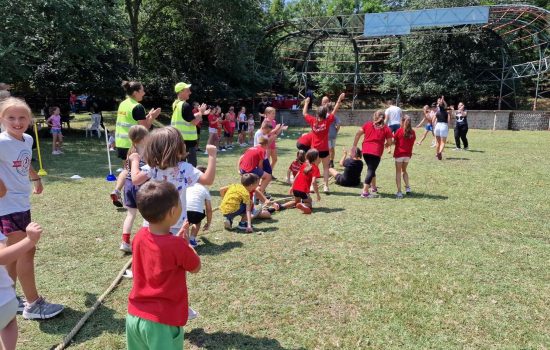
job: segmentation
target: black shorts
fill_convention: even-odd
[[[352,183],[346,179],[343,175],[344,174],[337,174],[335,178],[335,183],[340,186],[347,187],[355,187],[359,185],[360,183],[360,181],[355,183]]]
[[[298,150],[303,150],[306,154],[308,150],[309,152],[310,147],[305,145],[298,142],[297,141],[296,146]]]
[[[204,212],[188,211],[187,212],[187,220],[188,220],[190,224],[200,224],[201,222],[206,216]]]
[[[127,159],[127,155],[129,150],[128,148],[124,148],[116,147],[117,153],[117,157],[123,160],[125,160]]]
[[[231,137],[231,133],[230,133],[226,131],[224,131],[224,137],[229,138]]]
[[[248,125],[245,123],[240,123],[239,126],[239,132],[246,132],[248,129]]]
[[[295,190],[293,190],[293,193],[294,197],[301,198],[303,200],[308,199],[308,194],[304,192]]]
[[[323,159],[324,158],[328,157],[330,153],[328,152],[330,151],[319,151],[319,158]]]

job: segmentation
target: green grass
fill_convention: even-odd
[[[437,161],[428,143],[416,149],[409,169],[414,195],[401,201],[395,200],[394,164],[386,154],[377,173],[382,198],[373,200],[359,199],[359,190],[332,186],[333,195],[324,196],[312,215],[306,217],[293,209],[275,215],[272,221],[256,223],[257,234],[241,235],[223,230],[221,216],[216,212],[211,232],[204,236],[198,250],[204,264],[201,273],[188,277],[190,303],[202,316],[186,325],[185,349],[548,349],[550,342],[550,248],[549,202],[548,197],[550,163],[546,161],[550,140],[546,132],[470,131],[471,152],[453,152],[447,147],[444,162]],[[116,211],[107,197],[113,185],[104,180],[107,170],[104,142],[73,134],[66,138],[65,155],[54,157],[43,151],[46,171],[44,195],[33,197],[33,218],[46,228],[36,258],[38,289],[52,301],[67,305],[66,311],[56,319],[40,322],[20,320],[19,349],[47,349],[61,341],[109,284],[128,258],[117,251],[124,212]],[[125,279],[74,338],[73,349],[125,349],[124,320],[131,281]],[[215,207],[219,202],[218,187],[235,181],[235,158],[239,151],[220,153],[215,185],[211,187]],[[279,142],[281,155],[276,174],[282,180],[288,165],[295,155],[294,137]],[[344,127],[338,141],[338,150],[350,144],[356,128]],[[289,188],[279,181],[268,190],[283,197]],[[77,181],[67,179],[75,173],[85,178]],[[44,150],[51,150],[47,139],[42,142]]]

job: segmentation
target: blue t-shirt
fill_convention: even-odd
[[[335,139],[337,136],[337,126],[339,126],[341,122],[340,123],[340,119],[336,116],[334,117],[334,121],[331,125],[330,123],[329,134],[329,139]]]

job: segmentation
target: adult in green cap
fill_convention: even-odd
[[[126,169],[125,162],[126,164],[128,150],[131,148],[132,144],[128,136],[128,132],[131,127],[135,125],[141,125],[150,129],[153,122],[160,114],[161,108],[152,109],[147,113],[141,102],[145,94],[144,87],[140,82],[134,81],[122,81],[122,87],[126,94],[126,98],[119,106],[117,114],[115,133],[115,141],[118,157],[123,160],[123,164],[122,168]],[[120,192],[124,184],[128,171],[124,169],[118,176],[115,189],[111,194],[111,198],[115,206],[122,207],[121,194]]]
[[[197,126],[202,120],[202,115],[211,113],[210,112],[205,104],[200,105],[195,113],[193,113],[193,106],[187,102],[191,94],[191,84],[180,82],[175,85],[174,90],[177,95],[177,99],[173,102],[173,112],[171,120],[171,126],[175,127],[181,134],[186,146],[186,150],[188,154],[186,161],[195,167],[197,166],[197,149],[198,141]]]

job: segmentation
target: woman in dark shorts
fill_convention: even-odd
[[[339,163],[340,165],[344,167],[344,173],[339,173],[335,168],[330,168],[329,171],[330,175],[334,177],[336,181],[336,184],[345,187],[354,187],[358,186],[361,182],[361,175],[363,168],[362,154],[361,149],[357,148],[355,150],[355,154],[348,157],[348,152],[344,149],[344,153],[342,158]]]

